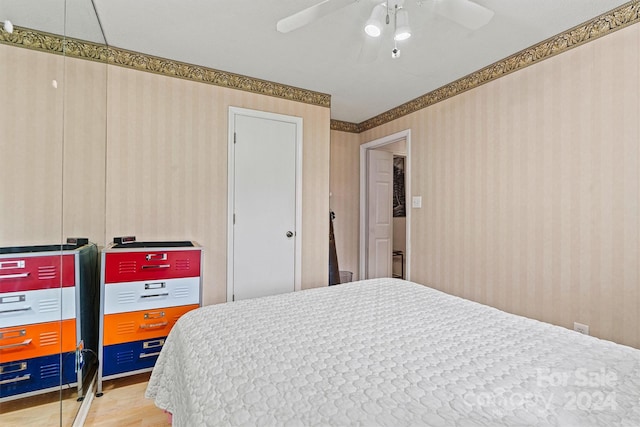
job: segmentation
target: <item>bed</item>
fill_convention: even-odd
[[[335,286],[200,308],[183,316],[171,331],[153,371],[145,394],[160,408],[172,413],[174,426],[276,425],[291,426],[492,426],[497,425],[640,426],[640,350],[576,333],[567,329],[518,316],[400,279],[374,279]]]

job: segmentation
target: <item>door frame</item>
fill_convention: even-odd
[[[407,129],[384,137],[376,139],[360,145],[360,205],[359,230],[360,234],[359,251],[359,280],[367,279],[367,260],[368,238],[368,215],[367,211],[368,203],[368,194],[367,179],[368,175],[367,158],[367,151],[391,144],[404,139],[406,143],[405,176],[406,229],[405,280],[411,280],[411,232],[410,234],[411,223],[411,129]]]
[[[227,271],[226,302],[233,301],[234,274],[233,270],[234,260],[234,228],[233,219],[235,202],[234,198],[235,178],[235,157],[234,134],[236,116],[246,116],[263,119],[274,120],[294,124],[296,128],[296,158],[295,189],[295,235],[294,287],[294,291],[301,291],[302,270],[302,181],[303,137],[303,121],[302,117],[297,117],[262,111],[230,106],[228,116],[227,189]]]

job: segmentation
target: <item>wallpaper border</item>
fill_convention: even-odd
[[[27,29],[15,27],[13,35],[0,30],[0,43],[85,59],[102,62],[143,71],[205,83],[330,108],[331,102],[330,95],[232,73],[152,56],[127,50]],[[633,24],[640,22],[640,0],[633,0],[615,9],[492,64],[457,80],[360,123],[331,120],[331,130],[353,133],[361,133],[390,122],[534,64]]]
[[[14,31],[11,35],[0,28],[0,44],[4,44],[94,61],[101,62],[142,71],[230,88],[258,94],[271,96],[318,106],[330,108],[331,95],[326,94],[219,70],[194,65],[162,58],[96,43],[64,37],[57,35],[19,27],[14,27]]]
[[[355,123],[337,120],[332,119],[330,125],[330,129],[333,130],[346,132],[353,133],[360,133],[359,124]]]

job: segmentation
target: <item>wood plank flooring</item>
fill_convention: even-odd
[[[149,373],[108,381],[103,384],[103,396],[94,399],[85,422],[85,427],[169,427],[167,415],[155,406],[152,400],[144,398],[144,394],[150,374]]]
[[[71,426],[73,423],[81,403],[77,401],[77,393],[75,389],[64,389],[62,390],[20,399],[8,402],[0,403],[0,424],[3,427],[44,426],[42,427]]]
[[[94,398],[84,426],[91,427],[169,427],[167,415],[155,406],[152,400],[145,399],[144,394],[150,373],[106,381],[103,385],[104,396],[98,398]],[[45,427],[71,427],[81,404],[76,401],[77,395],[73,389],[69,389],[0,404],[0,426],[5,427],[17,427],[32,426]]]

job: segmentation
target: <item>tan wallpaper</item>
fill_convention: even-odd
[[[336,216],[333,224],[339,269],[353,272],[353,280],[358,280],[359,204],[359,142],[360,138],[358,134],[336,131],[331,130],[331,144],[330,205]]]
[[[65,63],[64,141],[63,190],[63,237],[87,237],[101,248],[108,242],[105,235],[105,174],[107,87],[107,64],[72,58],[66,58]]]
[[[62,85],[56,90],[51,84],[53,79],[58,79],[62,84],[64,73],[64,57],[0,45],[0,247],[5,246],[59,243],[62,235],[62,186],[63,96]]]
[[[97,63],[0,45],[0,88],[2,95],[0,105],[0,208],[2,215],[0,222],[0,246],[15,246],[59,243],[69,237],[86,237],[100,245],[104,245],[104,157],[106,130],[106,64]],[[57,83],[57,89],[52,84],[54,79]]]
[[[412,129],[412,193],[423,197],[423,208],[412,210],[412,280],[526,316],[572,328],[574,320],[589,325],[593,335],[640,348],[640,103],[640,26],[635,25],[612,34],[360,135],[362,143],[408,128]],[[337,168],[353,167],[358,163],[331,165]]]
[[[234,106],[303,117],[303,246],[302,272],[303,288],[326,286],[328,273],[329,145],[330,109],[117,67],[109,65],[106,221],[106,233],[108,240],[121,235],[135,235],[139,240],[190,239],[204,247],[204,304],[226,301],[227,159],[228,106]]]

